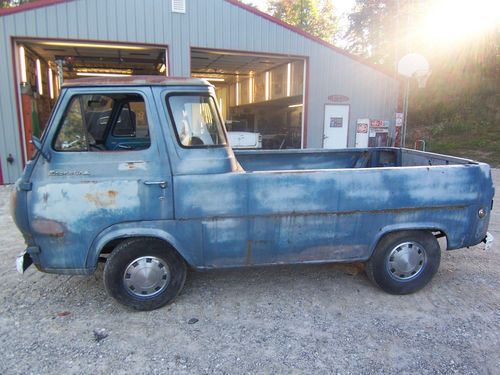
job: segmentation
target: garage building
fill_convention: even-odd
[[[396,77],[296,28],[235,0],[41,0],[14,8],[0,9],[0,91],[0,183],[12,183],[19,177],[23,167],[33,151],[29,141],[32,135],[41,136],[64,81],[81,77],[140,74],[207,78],[216,88],[220,107],[229,130],[253,132],[261,135],[263,148],[333,148],[356,147],[356,130],[366,121],[375,121],[376,126],[386,128],[388,137],[383,140],[389,144],[394,141],[399,82]]]

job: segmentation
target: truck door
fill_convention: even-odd
[[[164,220],[173,218],[171,173],[164,144],[158,124],[158,115],[152,99],[150,88],[113,89],[101,87],[97,88],[70,88],[65,90],[42,146],[50,161],[39,157],[31,178],[32,188],[29,197],[31,224],[37,245],[41,248],[40,256],[49,269],[85,269],[88,249],[95,238],[103,229],[122,222]]]

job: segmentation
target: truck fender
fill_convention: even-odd
[[[86,258],[86,268],[95,269],[100,255],[105,245],[114,240],[123,238],[138,237],[153,237],[161,239],[170,244],[179,254],[189,266],[194,267],[198,264],[197,260],[189,252],[174,235],[162,229],[158,228],[140,226],[142,223],[125,223],[111,226],[102,231],[93,241]]]
[[[369,251],[369,258],[372,256],[375,249],[378,244],[383,237],[391,233],[403,231],[420,230],[434,231],[439,231],[443,233],[448,240],[447,230],[443,228],[437,223],[420,223],[402,223],[389,225],[381,228],[373,240],[370,246]]]

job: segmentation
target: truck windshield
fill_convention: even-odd
[[[171,95],[167,97],[167,102],[178,140],[183,147],[197,147],[218,146],[227,144],[225,135],[213,98],[207,95],[190,94],[186,95]]]

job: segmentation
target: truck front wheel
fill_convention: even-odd
[[[120,242],[107,259],[104,270],[104,282],[107,293],[121,303],[136,310],[152,310],[163,306],[170,302],[178,295],[184,284],[186,276],[186,265],[177,253],[161,240],[153,238],[134,238]]]
[[[415,292],[421,289],[427,285],[436,273],[440,264],[440,246],[433,234],[427,231],[402,231],[387,235],[378,243],[372,256],[368,262],[366,270],[369,279],[385,291],[392,294],[407,294]]]

